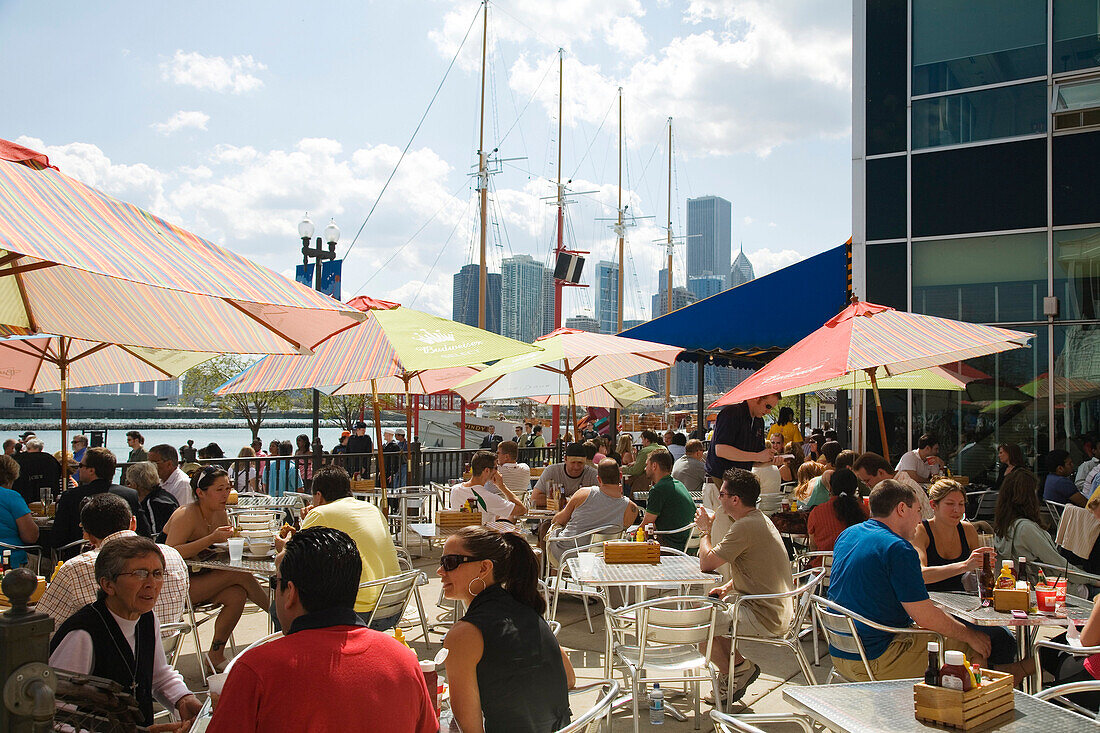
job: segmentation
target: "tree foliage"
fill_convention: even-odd
[[[187,371],[183,376],[182,394],[186,401],[194,403],[198,402],[219,408],[223,414],[239,416],[245,418],[254,440],[258,435],[261,426],[268,413],[287,409],[291,404],[285,392],[262,392],[219,396],[215,394],[217,388],[252,364],[253,360],[241,355],[230,354],[216,357]]]

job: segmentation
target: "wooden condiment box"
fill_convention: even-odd
[[[619,541],[604,542],[604,562],[610,564],[658,564],[660,560],[660,545],[655,541],[641,542]]]
[[[353,479],[351,483],[353,492],[366,492],[374,490],[375,486],[375,483],[373,479]]]
[[[546,502],[546,509],[551,510],[555,512],[561,512],[562,507],[557,499],[552,497],[547,497]]]
[[[30,603],[37,603],[43,595],[47,585],[46,580],[44,576],[37,576],[37,587],[32,593],[29,600]],[[11,604],[9,599],[0,591],[0,606],[9,607]]]
[[[1014,710],[1013,679],[1011,674],[981,669],[983,684],[966,692],[940,687],[929,686],[921,682],[914,685],[915,717],[920,720],[962,730],[969,730],[982,726],[999,717]]]
[[[993,592],[993,600],[994,610],[1001,612],[1009,612],[1015,610],[1028,611],[1030,607],[1030,591],[1024,590],[995,588]]]
[[[466,512],[454,510],[437,510],[435,516],[435,523],[437,527],[447,529],[453,529],[468,526],[478,526],[482,524],[482,512]]]

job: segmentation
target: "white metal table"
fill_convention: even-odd
[[[932,730],[943,731],[942,727],[917,720],[915,716],[913,686],[918,680],[917,679],[808,686],[785,685],[783,692],[784,698],[819,723],[838,733],[921,733]],[[1100,730],[1100,724],[1068,710],[1015,690],[1015,711],[985,725],[979,730],[1008,733]]]
[[[244,508],[300,508],[304,503],[302,497],[292,495],[290,496],[244,496],[238,498],[237,506]]]
[[[698,558],[689,556],[673,555],[662,555],[658,564],[627,563],[606,563],[601,555],[594,555],[590,566],[583,567],[579,558],[571,557],[567,561],[572,580],[581,584],[606,587],[613,586],[644,586],[670,584],[692,585],[699,584],[719,584],[722,580],[720,575],[700,571]]]
[[[276,576],[276,567],[273,559],[254,559],[244,558],[239,562],[231,563],[227,554],[221,553],[205,559],[191,558],[185,561],[189,568],[196,569],[206,569],[225,570],[260,575],[270,578]]]

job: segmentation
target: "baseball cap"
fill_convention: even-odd
[[[354,426],[355,429],[366,428],[367,424],[363,421],[360,420],[355,423]]]
[[[586,453],[582,444],[574,442],[569,444],[566,448],[565,455],[567,457],[586,457]]]
[[[28,431],[18,436],[21,440],[25,441],[29,437],[35,437],[37,434],[32,431]]]

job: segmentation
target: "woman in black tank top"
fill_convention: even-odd
[[[981,569],[983,550],[992,552],[992,548],[977,548],[978,540],[976,527],[965,521],[965,492],[961,485],[951,479],[942,479],[934,484],[929,493],[929,498],[934,511],[932,520],[924,520],[917,528],[913,542],[921,561],[923,578],[929,591],[963,591],[962,576],[965,572]]]
[[[546,604],[537,587],[538,562],[527,541],[518,535],[478,526],[463,528],[446,540],[439,570],[445,597],[463,601],[469,610],[447,635],[443,645],[450,651],[445,663],[451,687],[451,706],[460,730],[508,733],[548,733],[565,726],[570,720],[568,691],[575,683],[573,669],[542,615]]]

